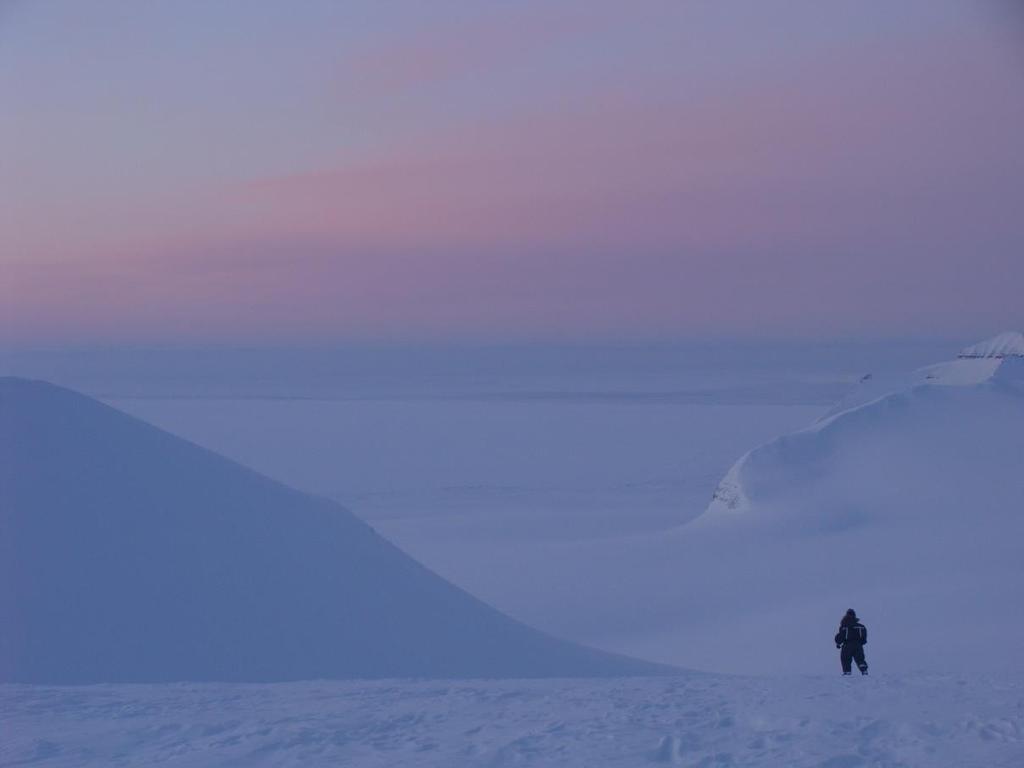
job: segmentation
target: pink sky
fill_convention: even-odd
[[[288,342],[400,339],[686,338],[695,336],[966,335],[1024,325],[1020,288],[1024,281],[1024,25],[1007,3],[924,0],[900,3],[559,3],[407,5],[311,2],[284,14],[279,4],[137,4],[102,0],[86,11],[69,1],[0,11],[0,92],[9,108],[0,117],[5,183],[0,189],[0,339],[5,343]]]

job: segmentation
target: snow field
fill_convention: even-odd
[[[594,680],[309,682],[267,685],[195,685],[55,687],[0,686],[0,711],[4,711],[0,766],[259,766],[342,765],[372,767],[545,766],[770,766],[852,768],[859,766],[995,767],[1024,765],[1024,678],[961,677],[937,674],[841,678],[837,676],[758,678],[694,674],[671,678]]]

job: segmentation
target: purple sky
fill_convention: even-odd
[[[72,0],[0,4],[0,343],[277,343],[388,339],[663,339],[713,336],[981,335],[1024,324],[1024,13],[1010,0],[663,2],[325,2]]]

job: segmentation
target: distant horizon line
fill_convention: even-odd
[[[846,345],[971,343],[989,338],[1002,332],[1016,330],[1008,327],[980,333],[873,335],[836,334],[819,336],[743,335],[668,337],[575,337],[540,339],[524,337],[476,338],[462,337],[444,338],[361,338],[257,342],[237,340],[181,341],[76,341],[66,342],[38,341],[0,342],[0,353],[22,353],[187,352],[258,352],[325,351],[348,349],[399,350],[403,349],[442,350],[617,348],[626,349],[688,347],[723,345],[748,346],[814,346],[834,344]]]

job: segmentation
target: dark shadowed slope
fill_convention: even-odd
[[[662,668],[556,640],[508,618],[423,568],[337,504],[304,495],[88,398],[48,384],[0,378],[0,681],[63,683],[197,680],[250,681],[393,676],[436,677],[519,677],[651,674]]]

